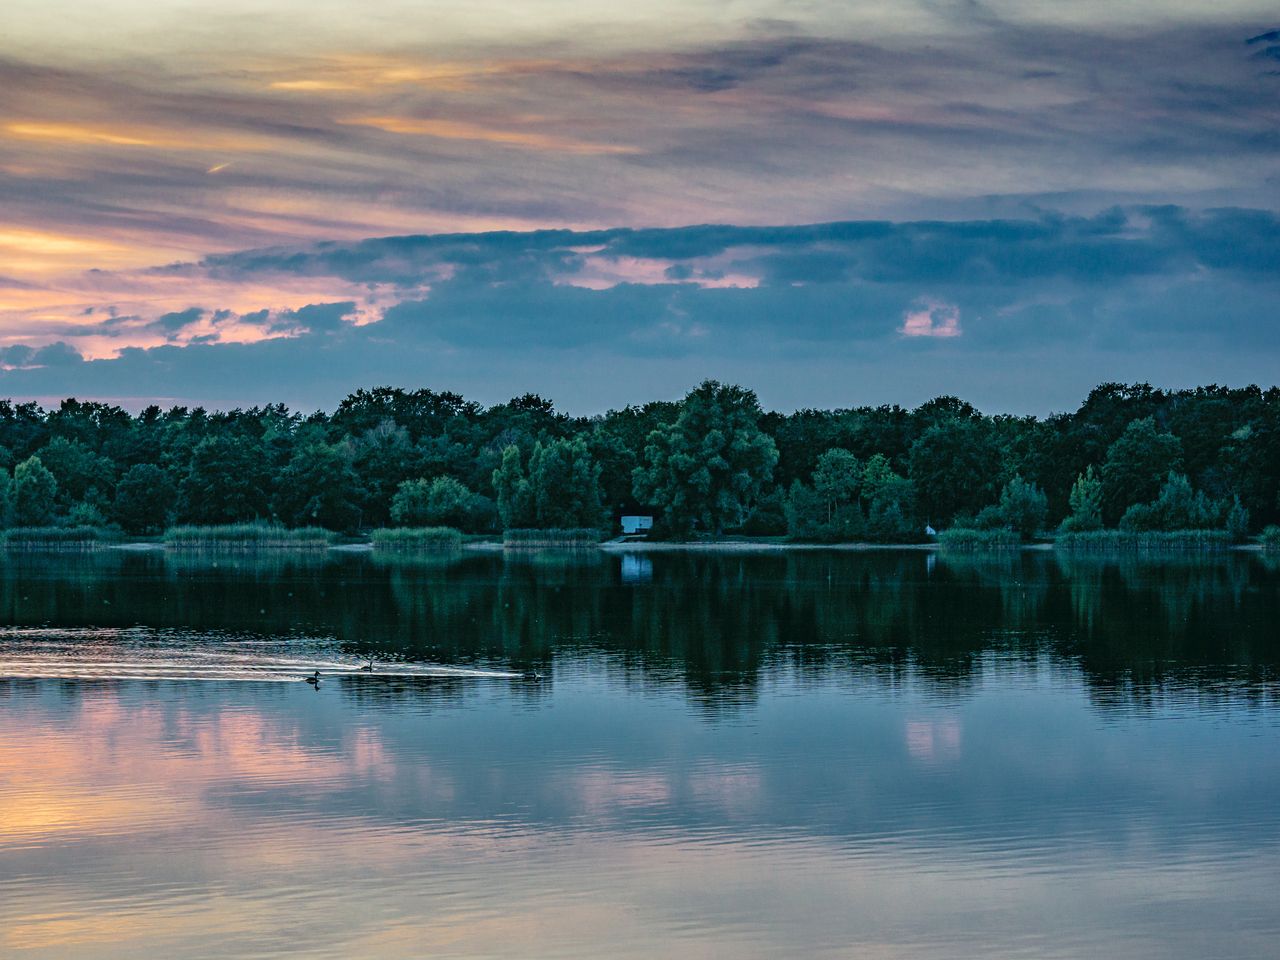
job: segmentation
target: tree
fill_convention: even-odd
[[[1023,540],[1032,539],[1043,527],[1047,516],[1048,506],[1047,497],[1039,487],[1026,481],[1018,474],[1003,487],[1000,499],[999,506],[1005,525],[1017,532]]]
[[[823,498],[814,490],[797,479],[792,484],[785,506],[788,534],[792,539],[801,540],[824,539],[827,526],[827,506]]]
[[[1069,497],[1070,515],[1063,521],[1062,528],[1065,532],[1085,532],[1097,530],[1102,527],[1102,483],[1097,477],[1091,464],[1077,478],[1071,489]]]
[[[533,509],[537,526],[544,528],[560,528],[595,527],[603,522],[600,483],[600,468],[593,460],[583,437],[573,440],[555,440],[535,445],[529,464],[529,484],[532,491]]]
[[[440,523],[433,519],[430,503],[431,481],[425,479],[407,480],[400,483],[391,501],[390,510],[390,518],[396,525],[413,527],[435,525]]]
[[[360,519],[358,478],[352,466],[351,449],[322,443],[309,443],[295,450],[280,477],[278,489],[273,501],[274,513],[286,524],[292,526],[319,526],[334,530],[348,532],[357,528]]]
[[[633,473],[634,490],[638,500],[661,508],[667,528],[685,536],[699,529],[716,533],[740,524],[756,497],[770,480],[779,455],[772,440],[758,428],[761,412],[755,393],[735,385],[725,385],[709,380],[685,396],[675,422],[651,431],[646,444],[644,463]]]
[[[93,502],[107,502],[110,498],[115,472],[114,464],[107,458],[99,455],[83,442],[67,440],[59,435],[38,451],[41,462],[50,472],[58,483],[59,501],[65,506],[82,501]]]
[[[0,527],[7,527],[13,522],[13,483],[12,478],[6,469],[0,467]]]
[[[51,472],[45,468],[39,457],[33,455],[15,467],[13,485],[13,523],[17,526],[37,526],[48,524],[54,516],[57,491],[57,483]]]
[[[1119,438],[1109,447],[1102,471],[1104,519],[1115,523],[1129,506],[1155,500],[1167,475],[1179,469],[1182,457],[1180,442],[1172,434],[1158,430],[1154,418],[1146,417],[1129,423]]]
[[[398,524],[408,526],[448,526],[467,531],[473,531],[486,527],[491,519],[493,505],[491,501],[475,493],[455,478],[442,476],[430,480],[422,479],[402,482],[393,499],[390,511],[391,519]]]
[[[1226,512],[1223,525],[1233,543],[1242,543],[1247,539],[1249,530],[1250,520],[1249,512],[1238,496],[1233,496],[1231,504]]]
[[[177,495],[176,489],[166,472],[154,464],[147,463],[133,466],[126,472],[117,485],[113,513],[114,517],[127,532],[137,534],[160,532],[166,527]]]
[[[928,521],[935,524],[947,523],[962,510],[971,514],[993,500],[1000,470],[1000,455],[984,422],[974,419],[951,419],[930,426],[911,447],[909,473],[915,487],[919,505]]]
[[[500,466],[493,471],[492,480],[496,495],[499,518],[503,529],[513,529],[531,526],[534,521],[534,514],[532,490],[525,477],[519,449],[513,444],[504,449]]]
[[[1121,529],[1132,531],[1158,530],[1163,531],[1215,529],[1222,526],[1227,507],[1206,497],[1203,491],[1194,491],[1187,477],[1170,471],[1157,499],[1149,503],[1132,504],[1125,512],[1120,521]]]
[[[253,441],[245,437],[218,435],[204,438],[193,449],[189,466],[179,488],[179,514],[183,520],[194,523],[215,524],[257,520],[269,516],[268,494],[269,480],[268,469]]]
[[[857,498],[862,479],[862,466],[854,455],[847,450],[836,448],[824,452],[819,458],[812,477],[814,490],[826,503],[828,523],[833,520],[838,507],[853,504]]]

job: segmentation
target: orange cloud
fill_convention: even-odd
[[[26,139],[47,140],[65,143],[96,145],[131,146],[152,146],[156,143],[151,139],[136,135],[117,132],[111,129],[68,123],[46,122],[7,123],[3,129],[12,136]]]
[[[627,145],[593,142],[531,131],[496,128],[462,121],[389,116],[372,116],[351,118],[338,121],[346,125],[363,126],[401,135],[426,136],[444,139],[486,142],[558,152],[586,154],[630,154],[638,152],[637,148]]]

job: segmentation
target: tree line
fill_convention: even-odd
[[[1224,529],[1240,535],[1280,520],[1280,389],[1211,387],[1166,391],[1144,384],[1102,384],[1075,411],[1046,417],[985,415],[956,397],[939,397],[911,410],[894,405],[765,413],[752,390],[708,380],[677,402],[657,401],[592,417],[569,417],[537,394],[486,407],[454,393],[381,387],[353,392],[330,413],[299,414],[279,405],[227,411],[151,406],[134,415],[114,405],[68,399],[51,411],[32,403],[0,402],[0,520],[5,526],[116,525],[133,535],[157,534],[171,524],[217,524],[262,521],[351,532],[389,526],[450,526],[473,534],[519,528],[612,527],[623,512],[654,513],[659,535],[680,537],[703,534],[789,535],[800,540],[920,540],[926,527],[1005,528],[1029,537],[1045,531]]]

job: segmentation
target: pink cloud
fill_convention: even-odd
[[[903,321],[899,331],[903,336],[912,338],[919,337],[952,338],[961,336],[959,308],[953,304],[922,298],[903,314]]]

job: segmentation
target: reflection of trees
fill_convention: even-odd
[[[1274,626],[1280,612],[1274,575],[1248,557],[1204,554],[1085,556],[1063,554],[1055,558],[1065,582],[1069,606],[1061,618],[1073,628],[1064,636],[1063,652],[1076,657],[1101,702],[1114,702],[1117,693],[1126,702],[1141,702],[1172,692],[1195,689],[1214,698],[1224,693],[1249,700],[1252,686],[1274,678],[1280,655],[1274,640]]]
[[[503,664],[543,669],[554,659],[598,658],[634,683],[678,682],[711,711],[753,701],[763,677],[782,670],[802,684],[843,676],[887,687],[924,682],[935,695],[963,695],[992,663],[1031,663],[1048,655],[1080,672],[1100,703],[1137,703],[1183,691],[1248,700],[1275,678],[1280,654],[1273,639],[1280,612],[1277,572],[1249,556],[1115,557],[1023,553],[930,559],[918,552],[733,554],[654,554],[643,578],[624,576],[620,558],[596,552],[458,553],[419,562],[384,562],[366,554],[319,556],[276,551],[263,555],[180,557],[154,552],[99,551],[87,555],[12,555],[0,560],[0,606],[11,625],[135,626],[336,637],[351,654],[457,663]],[[357,695],[447,698],[446,684],[390,684]]]

